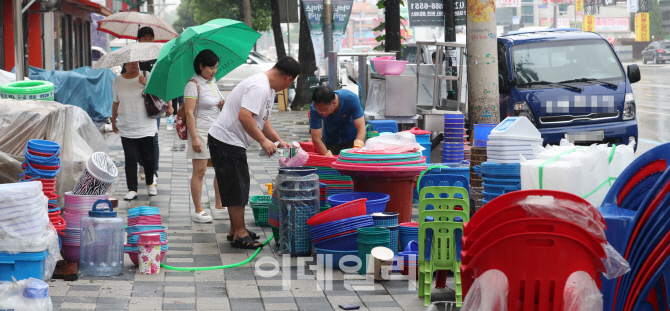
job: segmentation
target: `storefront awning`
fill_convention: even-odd
[[[108,16],[112,14],[114,14],[109,9],[101,5],[91,1],[85,0],[64,0],[67,2],[72,5],[89,12],[99,14],[104,16]]]

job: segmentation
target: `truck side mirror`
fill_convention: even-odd
[[[511,81],[501,74],[499,74],[498,85],[499,83],[499,93],[502,94],[507,94],[510,92],[511,86]]]
[[[639,66],[635,64],[632,64],[627,66],[627,74],[630,84],[635,83],[640,81],[641,80],[641,76],[639,68]]]

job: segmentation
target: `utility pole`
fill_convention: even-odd
[[[496,14],[495,1],[467,0],[467,39],[466,43],[467,53],[468,111],[469,127],[471,132],[475,124],[487,123],[496,124],[500,122],[498,67],[496,24]]]
[[[154,15],[154,0],[147,0],[148,14],[153,15]]]
[[[13,6],[14,42],[14,53],[15,65],[16,81],[23,81],[25,77],[24,64],[24,54],[23,31],[23,23],[22,4],[22,0],[13,0]]]
[[[332,25],[333,17],[333,9],[331,0],[324,0],[323,3],[324,8],[323,9],[323,18],[324,22],[323,26],[324,44],[324,53],[325,57],[328,57],[330,51],[332,51],[333,43],[333,23]]]
[[[244,23],[249,27],[251,28],[252,26],[251,9],[250,0],[243,0],[244,19]]]
[[[557,28],[558,8],[558,0],[555,0],[554,4],[552,28]]]

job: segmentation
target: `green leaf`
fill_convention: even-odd
[[[373,29],[373,31],[383,31],[385,28],[385,23],[381,23],[381,24]]]

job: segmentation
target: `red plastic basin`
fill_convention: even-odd
[[[355,200],[329,209],[314,216],[307,221],[307,224],[314,226],[326,223],[344,219],[359,216],[366,215],[366,203],[367,199],[363,198],[361,199]]]

